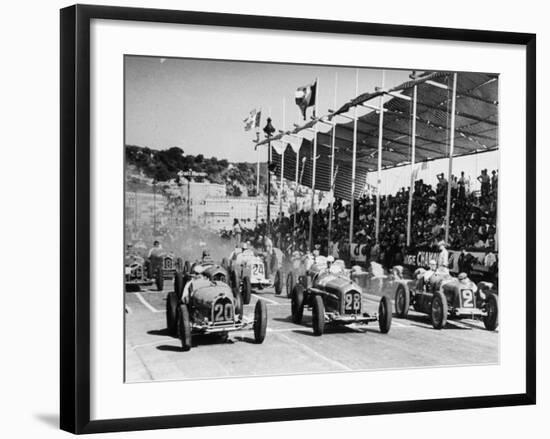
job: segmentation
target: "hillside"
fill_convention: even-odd
[[[227,195],[234,196],[246,195],[254,196],[256,185],[256,163],[241,162],[232,164],[225,159],[217,159],[216,157],[206,158],[201,154],[197,155],[186,155],[180,147],[174,147],[164,150],[159,150],[127,144],[125,153],[126,157],[126,168],[129,173],[135,175],[142,175],[147,178],[154,179],[159,182],[171,180],[178,180],[178,172],[190,170],[197,172],[206,172],[208,181],[214,183],[225,184],[227,189]],[[266,180],[266,163],[260,163],[260,189],[265,188]],[[197,178],[198,182],[202,178]]]

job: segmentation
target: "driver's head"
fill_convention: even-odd
[[[160,246],[160,242],[157,240],[155,240],[153,244],[154,247],[158,247]]]
[[[432,260],[429,261],[429,269],[433,271],[435,271],[437,267],[437,265],[436,261],[432,259]]]
[[[330,268],[332,264],[334,261],[334,257],[331,255],[329,255],[326,260],[327,262],[327,268]]]
[[[203,248],[202,256],[203,258],[211,256],[210,255],[210,254],[209,250],[205,248],[204,250]]]

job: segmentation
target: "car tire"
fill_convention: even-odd
[[[325,309],[324,304],[322,298],[318,295],[314,295],[312,303],[312,324],[314,335],[318,336],[322,335],[324,331],[325,321]]]
[[[176,272],[174,276],[174,292],[177,298],[180,299],[182,295],[184,287],[184,282],[182,273],[178,272]]]
[[[380,301],[379,306],[379,317],[378,319],[380,332],[384,334],[388,333],[391,327],[392,319],[391,301],[388,296],[383,296]]]
[[[395,297],[395,308],[396,316],[400,318],[407,318],[410,305],[410,294],[408,286],[402,283],[399,283],[396,290]]]
[[[251,300],[251,296],[252,292],[250,278],[247,276],[243,278],[242,285],[242,296],[243,302],[245,305],[249,304]]]
[[[301,324],[303,316],[304,304],[304,289],[302,285],[298,284],[294,286],[291,295],[291,307],[292,319],[293,323],[297,324]]]
[[[178,332],[178,336],[181,342],[183,351],[189,351],[191,347],[192,340],[191,331],[191,325],[188,307],[184,304],[179,306],[178,317],[178,326],[177,330]]]
[[[263,342],[265,338],[267,326],[267,307],[264,301],[260,299],[256,302],[254,316],[254,334],[255,342],[259,344]]]
[[[163,272],[162,267],[158,267],[155,274],[155,278],[156,286],[158,291],[162,291],[163,290],[164,282]]]
[[[292,271],[288,273],[286,281],[286,291],[287,297],[290,297],[292,293],[292,291],[295,285],[295,280],[294,271],[293,273]]]
[[[282,292],[282,286],[283,278],[282,274],[280,270],[277,270],[275,274],[274,283],[275,294],[279,296]]]
[[[483,318],[485,328],[488,330],[493,331],[498,328],[498,313],[499,307],[497,294],[491,292],[487,294],[485,307],[488,315]]]
[[[166,314],[167,330],[169,335],[177,335],[177,317],[178,303],[179,301],[177,297],[175,292],[169,292],[166,298]]]
[[[446,298],[444,294],[440,291],[436,291],[433,296],[430,315],[432,326],[436,329],[442,329],[446,324],[447,320],[448,306]]]
[[[234,300],[235,306],[235,314],[241,321],[243,318],[243,311],[244,309],[242,296],[241,292],[238,288],[234,288],[233,291],[235,298],[235,302]]]

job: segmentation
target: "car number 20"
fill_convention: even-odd
[[[227,321],[232,320],[233,316],[233,307],[231,303],[227,302],[223,303],[219,302],[214,305],[214,321]]]
[[[345,295],[345,311],[348,312],[359,312],[361,309],[361,297],[359,293],[349,293]]]
[[[463,290],[461,291],[462,297],[462,306],[465,307],[474,307],[473,298],[474,298],[473,293],[471,290]]]

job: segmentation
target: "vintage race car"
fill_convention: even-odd
[[[152,255],[147,262],[148,262],[148,272],[149,278],[154,278],[156,286],[159,291],[163,290],[165,279],[172,279],[176,272],[181,272],[183,269],[183,263],[182,259],[169,252],[164,252],[159,255]]]
[[[318,257],[316,262],[308,269],[306,274],[299,277],[291,293],[291,309],[293,322],[298,324],[302,322],[304,307],[312,310],[312,323],[314,335],[323,335],[326,322],[345,325],[355,323],[367,324],[378,320],[380,332],[388,333],[390,329],[392,318],[390,299],[384,295],[379,302],[378,313],[369,313],[365,311],[363,301],[361,287],[350,279],[351,271],[344,268],[343,263],[332,263],[331,259]]]
[[[216,264],[213,262],[207,262],[200,260],[193,262],[185,261],[183,270],[183,274],[186,275],[187,274],[193,276],[203,276],[211,280],[226,283],[228,283],[228,276],[227,271],[222,265]]]
[[[126,291],[135,291],[139,290],[141,286],[149,286],[153,284],[153,280],[148,278],[146,274],[145,266],[145,262],[143,258],[139,256],[135,255],[127,255],[125,258],[125,287]]]
[[[267,276],[267,268],[266,256],[251,249],[246,249],[241,252],[234,252],[228,260],[230,285],[235,288],[241,290],[244,305],[250,303],[252,292],[269,288],[275,288],[275,294],[281,294],[283,281],[280,258],[276,252],[277,263],[271,267],[271,274]]]
[[[182,350],[187,351],[192,347],[192,335],[197,334],[214,334],[226,339],[229,332],[247,329],[252,327],[254,331],[254,338],[257,343],[262,343],[265,338],[267,326],[267,308],[265,302],[260,300],[256,303],[253,319],[243,315],[243,304],[239,293],[235,294],[233,290],[224,282],[211,280],[201,274],[194,277],[176,272],[174,282],[174,291],[169,292],[166,299],[166,317],[168,332],[173,335],[177,335],[182,345]]]
[[[448,318],[463,318],[482,319],[486,329],[493,331],[498,328],[498,296],[491,283],[480,281],[477,285],[462,273],[456,279],[445,271],[439,272],[437,271],[428,278],[424,269],[419,269],[414,272],[416,279],[410,280],[398,279],[395,294],[395,307],[396,317],[406,318],[411,306],[418,312],[429,314],[434,329],[440,329],[445,327]]]

